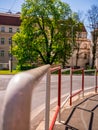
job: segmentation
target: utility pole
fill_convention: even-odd
[[[9,69],[11,73],[12,71],[12,59],[13,61],[12,52],[12,38],[11,36],[10,48],[10,54],[9,65]]]
[[[74,50],[73,45],[74,47],[73,43],[74,45],[74,27],[75,27],[79,24],[73,24],[75,25],[71,25],[71,29],[72,39],[72,54],[73,52],[72,57],[72,61],[71,59],[72,62],[71,63],[72,69],[74,67],[73,56],[74,52],[73,54]]]

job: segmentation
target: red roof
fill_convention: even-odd
[[[0,14],[0,25],[7,25],[16,26],[20,26],[21,22],[20,17],[20,15],[14,14],[9,14],[5,13],[7,14],[1,13]]]

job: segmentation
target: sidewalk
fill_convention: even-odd
[[[78,100],[73,103],[72,107],[67,108],[65,107],[61,113],[61,118],[62,122],[61,120],[62,123],[60,123],[56,122],[53,130],[98,130],[98,94],[94,94],[92,95],[86,96],[82,99]]]
[[[81,98],[73,102],[72,106],[70,107],[69,105],[65,105],[61,112],[61,122],[60,124],[57,120],[56,122],[53,130],[98,130],[98,93],[96,94],[92,94],[85,96],[82,100]],[[44,130],[44,127],[45,119],[42,120],[41,114],[35,121],[35,123],[33,122],[31,130]],[[1,110],[4,97],[5,93],[5,91],[2,91],[0,95],[1,95],[0,102],[1,106],[0,111],[1,112]],[[51,117],[53,117],[55,110],[55,109],[54,107],[51,111],[50,117],[51,119],[49,120],[53,119]],[[0,116],[1,114],[0,112]]]

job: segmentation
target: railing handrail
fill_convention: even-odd
[[[38,68],[23,72],[18,74],[13,77],[8,85],[8,88],[6,93],[5,102],[3,109],[2,119],[1,124],[1,130],[29,130],[30,128],[30,114],[31,102],[32,92],[34,88],[39,82],[42,77],[46,74],[50,67],[50,65],[46,65]]]

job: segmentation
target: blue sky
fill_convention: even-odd
[[[98,0],[61,0],[64,2],[68,3],[70,6],[72,10],[77,12],[78,10],[81,11],[86,12],[89,8],[90,10],[91,5],[97,5],[98,7]]]
[[[91,5],[96,4],[94,5],[98,5],[98,0],[61,0],[64,2],[68,3],[73,11],[78,12],[76,11],[81,11],[85,13],[91,6]],[[7,12],[9,9],[13,11],[11,12],[17,12],[21,10],[21,4],[25,1],[23,0],[0,0],[0,12]]]
[[[6,11],[10,10],[14,13],[20,11],[21,9],[21,4],[25,1],[23,0],[0,0],[0,12],[8,12]]]

